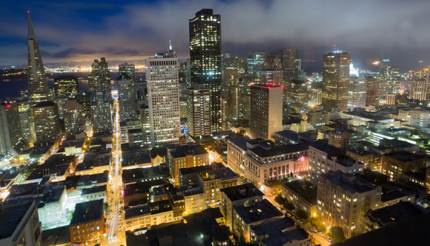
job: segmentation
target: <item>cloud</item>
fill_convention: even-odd
[[[287,46],[297,47],[314,58],[335,45],[340,48],[351,51],[353,56],[363,60],[370,57],[381,56],[388,56],[405,65],[421,58],[430,63],[430,34],[427,30],[430,17],[427,12],[430,7],[430,1],[414,0],[405,1],[401,0],[279,0],[264,1],[260,0],[207,1],[191,0],[163,0],[149,4],[133,3],[114,7],[110,4],[104,5],[102,9],[107,9],[109,14],[105,13],[92,24],[90,20],[73,21],[69,18],[78,14],[67,16],[62,23],[57,15],[55,23],[49,22],[36,23],[36,31],[43,44],[49,41],[48,61],[61,60],[63,55],[69,59],[84,55],[90,60],[91,55],[105,54],[123,58],[138,58],[155,52],[167,46],[168,40],[172,40],[180,55],[184,56],[188,55],[188,19],[193,17],[195,12],[202,8],[211,8],[222,17],[222,38],[224,51],[243,54],[259,47],[263,50],[268,49],[277,49]],[[89,6],[81,3],[72,6],[71,11],[96,11],[97,7],[93,5]],[[18,35],[15,30],[9,29],[5,34]],[[306,52],[315,48],[317,52]],[[52,6],[62,7],[57,4]]]

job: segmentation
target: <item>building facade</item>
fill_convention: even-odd
[[[189,20],[190,50],[190,56],[191,86],[196,89],[206,89],[210,91],[211,132],[215,132],[220,130],[222,125],[221,96],[221,19],[220,15],[214,14],[212,9],[202,9],[195,14],[195,17]]]
[[[283,100],[283,87],[280,85],[272,83],[268,83],[263,85],[257,85],[255,84],[251,86],[250,119],[250,132],[252,137],[255,138],[272,139],[272,135],[276,132],[282,130]]]
[[[343,111],[347,110],[348,94],[349,80],[350,72],[349,70],[351,62],[351,56],[349,53],[340,51],[335,51],[324,55],[323,60],[323,106],[328,110],[338,109]]]
[[[146,74],[148,93],[148,101],[152,134],[151,135],[153,145],[167,143],[175,143],[179,141],[180,131],[179,83],[178,70],[178,61],[173,50],[169,50],[168,52],[156,55],[146,61]]]

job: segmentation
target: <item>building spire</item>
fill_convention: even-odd
[[[169,41],[169,51],[172,51],[173,49],[172,44],[170,39]]]
[[[28,39],[35,39],[34,35],[34,31],[32,21],[31,11],[29,10],[27,10],[27,17],[28,33]]]
[[[44,68],[41,55],[37,41],[35,35],[32,22],[31,14],[30,10],[27,10],[28,37],[27,43],[28,47],[28,70],[29,92],[30,100],[33,102],[39,102],[47,100],[50,96],[50,90],[47,82],[46,81]]]

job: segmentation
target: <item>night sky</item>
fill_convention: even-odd
[[[239,55],[244,55],[251,51],[270,51],[285,47],[294,47],[300,50],[306,61],[314,60],[320,64],[322,54],[335,48],[345,50],[352,54],[354,63],[364,64],[377,57],[389,58],[403,70],[416,67],[418,60],[423,60],[425,65],[430,64],[430,1],[426,0],[273,0],[266,1],[252,0],[206,0],[157,0],[147,1],[97,0],[44,0],[2,0],[0,4],[0,64],[11,64],[18,65],[26,63],[26,10],[31,8],[36,33],[45,63],[62,62],[75,62],[88,63],[95,58],[102,55],[113,61],[142,60],[143,55],[148,55],[165,48],[171,39],[180,56],[188,56],[188,21],[200,7],[212,8],[222,16],[222,29],[223,51]]]

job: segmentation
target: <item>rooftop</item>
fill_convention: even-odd
[[[19,224],[31,207],[32,205],[34,206],[36,205],[30,202],[25,203],[12,206],[0,206],[0,239],[7,238],[11,236]]]
[[[104,216],[104,204],[103,199],[99,199],[101,200],[97,200],[86,202],[76,204],[75,210],[73,214],[72,221],[71,219],[70,225],[75,225],[82,224],[102,219]]]
[[[340,171],[335,171],[337,172],[329,172],[325,174],[324,174],[322,178],[327,180],[334,185],[338,186],[347,191],[353,193],[362,193],[370,191],[376,189],[376,186],[372,183],[356,175],[344,173]]]
[[[232,201],[236,201],[254,197],[261,197],[264,195],[263,194],[257,187],[250,183],[246,183],[241,185],[221,189],[221,192],[225,193],[228,198]]]
[[[241,205],[234,208],[237,213],[246,224],[249,224],[269,219],[280,216],[282,216],[282,213],[268,201],[265,199],[262,200],[257,202],[249,206]]]
[[[188,155],[200,155],[209,153],[200,145],[198,144],[187,144],[185,145],[177,145],[170,149],[170,154],[175,158],[180,157],[184,157]]]
[[[382,226],[393,223],[397,223],[406,222],[415,219],[424,215],[424,211],[416,205],[408,202],[399,202],[397,204],[379,209],[375,210],[369,212],[368,216],[370,220],[377,223]]]
[[[315,185],[308,181],[304,180],[292,180],[294,181],[284,183],[284,186],[301,196],[307,201],[312,204],[316,203],[317,195],[317,188]]]
[[[251,227],[251,230],[258,236],[265,236],[264,242],[263,240],[264,245],[271,246],[284,245],[292,241],[300,241],[307,240],[309,235],[302,229],[298,227],[296,227],[293,220],[287,217],[282,218],[278,218],[274,220],[265,221],[260,224]]]
[[[169,175],[169,170],[167,166],[168,165],[158,165],[160,166],[156,166],[147,168],[142,168],[124,169],[122,175],[123,181],[125,184],[130,183],[139,182],[143,182],[160,179],[166,179]]]
[[[402,162],[409,162],[419,160],[421,160],[425,158],[425,156],[412,153],[411,153],[407,151],[397,151],[399,152],[394,152],[386,154],[385,156],[396,160]]]

